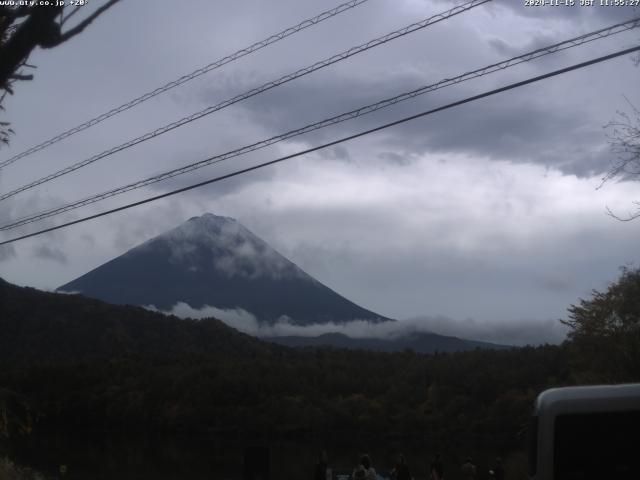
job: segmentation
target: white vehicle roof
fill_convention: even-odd
[[[567,387],[550,389],[539,395],[536,402],[534,411],[537,416],[542,411],[550,413],[561,414],[619,410],[640,410],[640,384],[623,384],[619,385],[610,385]]]

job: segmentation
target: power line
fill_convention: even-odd
[[[62,140],[91,127],[109,118],[132,108],[156,96],[214,70],[286,38],[307,28],[318,24],[337,15],[369,1],[370,0],[351,0],[301,22],[280,32],[209,64],[151,91],[146,93],[85,122],[26,150],[0,163],[0,168],[5,167],[19,160],[54,144]]]
[[[157,129],[117,146],[15,189],[7,193],[0,195],[0,201],[4,200],[22,192],[89,165],[116,153],[151,139],[247,99],[333,64],[344,60],[358,54],[452,17],[493,0],[472,0],[466,3],[418,22],[399,29],[323,60],[255,88]]]
[[[258,142],[217,155],[113,189],[52,209],[34,214],[18,219],[11,223],[0,226],[0,231],[5,231],[86,206],[93,203],[149,185],[248,153],[303,134],[365,115],[415,97],[427,93],[515,66],[525,62],[613,35],[640,26],[640,17],[629,21],[620,23],[523,54],[519,56],[450,78],[386,99],[359,108]]]
[[[0,242],[0,246],[53,231],[148,203],[240,175],[304,155],[357,138],[419,118],[462,105],[546,79],[635,52],[640,50],[640,45],[557,70],[519,82],[514,83],[433,109],[410,116],[355,134],[292,154],[288,155],[211,179],[135,202],[96,214],[55,226]]]

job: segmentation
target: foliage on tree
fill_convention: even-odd
[[[594,290],[590,299],[581,299],[579,303],[570,307],[568,319],[562,322],[571,328],[568,336],[571,346],[572,360],[577,380],[590,383],[597,382],[612,383],[630,381],[640,381],[640,269],[623,268],[620,278],[603,292]]]

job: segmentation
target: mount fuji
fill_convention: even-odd
[[[179,303],[185,303],[196,310],[210,305],[218,309],[241,309],[253,314],[261,324],[272,324],[283,318],[295,324],[344,323],[352,320],[385,321],[389,319],[356,305],[313,278],[235,220],[228,217],[205,214],[190,219],[177,227],[137,246],[122,255],[59,287],[59,291],[75,292],[111,303],[150,306],[167,311]]]

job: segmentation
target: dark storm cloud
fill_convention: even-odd
[[[389,140],[405,147],[410,144],[415,151],[454,152],[487,156],[493,159],[537,163],[550,167],[554,167],[565,173],[586,176],[603,173],[610,167],[608,152],[603,151],[604,137],[601,129],[596,129],[580,110],[568,111],[554,109],[550,106],[539,105],[511,96],[489,100],[480,108],[463,107],[442,113],[438,119],[430,119],[405,126],[401,138],[396,137]]]
[[[237,107],[247,113],[246,117],[262,127],[273,136],[349,111],[414,88],[419,85],[418,80],[414,75],[409,76],[401,74],[387,74],[378,77],[350,78],[338,72],[333,73],[321,72],[312,77],[301,79],[244,101]],[[320,139],[325,138],[326,134],[322,130],[306,136]],[[231,96],[233,91],[245,89],[236,87],[227,90],[223,97]],[[341,129],[348,131],[353,127],[348,122],[341,124]],[[258,85],[270,79],[264,76],[251,85]],[[204,93],[207,97],[214,98],[212,94]]]
[[[525,94],[511,92],[466,106],[458,107],[426,118],[411,122],[383,133],[384,143],[393,152],[382,157],[397,162],[411,153],[446,152],[488,156],[492,159],[536,163],[560,169],[564,173],[585,176],[601,174],[610,168],[610,158],[601,126],[594,123],[590,115],[578,107],[570,110],[559,108],[552,102],[542,102]],[[419,73],[408,74],[390,74],[389,78],[355,79],[334,76],[292,84],[282,89],[251,99],[242,105],[254,121],[276,135],[304,125],[417,88],[426,82]],[[454,101],[476,92],[465,86],[461,93],[445,91],[425,95],[385,110],[299,137],[312,145],[367,129],[417,112]]]
[[[587,132],[582,124],[588,123],[582,112],[566,116],[549,111],[533,103],[515,108],[508,104],[506,112],[493,108],[485,112],[483,106],[478,106],[472,115],[464,115],[461,122],[454,115],[434,125],[426,136],[420,126],[408,126],[394,130],[389,146],[397,150],[387,157],[390,161],[409,162],[399,159],[412,153],[445,152],[478,154],[518,162],[529,161],[560,168],[564,173],[585,175],[604,172],[609,166],[606,154],[599,149],[594,128]],[[221,136],[212,153],[219,153],[299,127],[443,78],[418,72],[397,71],[393,68],[383,69],[370,76],[353,74],[332,67],[245,101],[232,108],[236,113],[231,128],[242,135],[232,133],[235,141],[226,140],[230,131]],[[288,66],[276,76],[262,69],[259,58],[250,64],[252,69],[241,67],[234,70],[222,70],[208,77],[199,93],[180,97],[182,102],[193,103],[196,97],[206,105],[211,105],[261,84],[291,70]],[[434,105],[426,97],[396,107],[387,112],[379,112],[355,122],[344,123],[336,127],[307,134],[299,140],[313,145],[335,138],[337,133],[346,135]],[[485,38],[486,43],[504,58],[554,41],[556,35],[539,31],[520,48],[498,38]],[[272,175],[269,169],[216,184],[207,190],[206,197],[223,196],[236,191],[251,183],[268,178]],[[154,185],[151,189],[166,191],[216,176],[205,168],[188,176],[173,179]],[[262,161],[276,158],[281,151],[273,150],[253,157]],[[567,120],[571,122],[564,138],[555,127]],[[434,67],[443,61],[444,52],[433,56]],[[375,53],[382,59],[389,58],[384,47]],[[544,140],[544,151],[538,153],[537,142]],[[493,127],[501,129],[498,135],[488,135]],[[234,159],[224,163],[242,165],[242,160]],[[478,57],[478,66],[483,66],[482,59]],[[456,138],[455,131],[460,131],[461,138]],[[372,15],[369,9],[362,14]],[[196,155],[191,159],[198,160],[201,156]],[[329,157],[333,153],[321,153]]]
[[[45,260],[48,260],[64,264],[68,263],[68,258],[66,254],[60,249],[54,246],[43,244],[34,248],[32,252],[35,257]]]
[[[365,84],[357,80],[331,75],[329,82],[323,77],[302,82],[294,82],[249,99],[233,107],[232,114],[233,119],[232,128],[237,131],[229,138],[221,138],[210,155],[218,155],[341,113],[348,109],[359,107],[378,100],[377,94],[383,93],[383,97],[396,95],[398,86],[409,85],[410,79],[395,75],[393,83],[382,78]],[[286,148],[287,143],[302,142],[299,150],[355,132],[357,126],[346,122],[337,127],[315,131],[255,152],[226,160],[222,163],[152,185],[153,190],[165,191],[180,188],[246,167],[253,164],[268,161],[293,152],[290,148]],[[216,88],[207,88],[200,95],[210,105],[223,98],[229,98],[238,93],[259,85],[270,78],[253,72],[246,75],[232,74],[232,80],[224,79],[216,81]],[[200,189],[192,194],[213,198],[223,197],[256,182],[263,182],[273,178],[274,169],[266,168],[228,179]],[[351,161],[347,146],[339,145],[319,154],[325,158]],[[190,159],[197,161],[209,156],[202,154]],[[180,161],[177,165],[183,165],[188,162]]]

